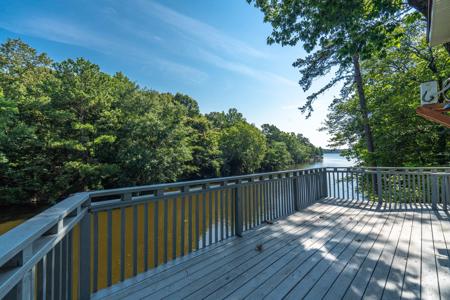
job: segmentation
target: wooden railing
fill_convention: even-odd
[[[78,278],[78,274],[89,274],[90,238],[90,199],[88,193],[80,193],[68,198],[6,233],[0,236],[0,299],[31,299],[35,298],[56,299],[88,298],[90,294],[89,287],[89,276]],[[72,288],[75,283],[80,289]],[[74,296],[73,290],[77,290]]]
[[[446,210],[450,195],[450,168],[318,168],[305,170],[296,170],[184,182],[80,193],[66,199],[0,237],[0,298],[25,299],[88,299],[92,293],[180,257],[233,236],[241,236],[244,232],[262,224],[291,214],[326,197],[378,202],[378,205],[415,204],[429,204],[436,208]]]
[[[333,198],[376,201],[378,205],[417,204],[429,204],[434,208],[440,206],[447,211],[447,206],[450,199],[450,167],[436,168],[404,168],[380,167],[378,168],[327,168],[327,175],[328,195]]]
[[[0,241],[0,298],[25,299],[88,299],[92,293],[177,258],[232,236],[241,236],[244,232],[271,220],[286,216],[327,196],[326,169],[316,169],[287,171],[175,183],[125,188],[77,194],[62,201],[51,208],[1,236]]]

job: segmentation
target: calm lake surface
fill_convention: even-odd
[[[318,162],[312,163],[311,164],[299,165],[299,167],[304,168],[311,168],[330,167],[349,167],[354,166],[355,162],[351,160],[350,161],[348,160],[344,157],[339,154],[341,153],[325,153],[323,157],[323,160]]]

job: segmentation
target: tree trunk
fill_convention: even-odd
[[[373,159],[374,148],[374,144],[373,139],[371,128],[369,122],[368,112],[364,90],[362,77],[360,67],[359,58],[359,54],[353,55],[354,77],[355,83],[356,83],[359,100],[360,108],[362,114],[365,136],[367,144],[367,149],[369,153],[370,159],[370,163],[371,167],[376,165]]]
[[[443,44],[444,47],[450,56],[450,42]]]

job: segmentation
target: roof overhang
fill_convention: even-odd
[[[431,46],[435,46],[449,42],[450,42],[450,0],[429,0],[429,6],[428,4],[429,12],[428,37]]]

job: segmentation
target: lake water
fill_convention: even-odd
[[[302,165],[299,166],[302,168],[310,168],[331,167],[350,167],[354,165],[355,165],[355,161],[351,160],[350,161],[348,160],[344,157],[339,154],[341,153],[325,153],[323,156],[323,160],[314,163]]]

